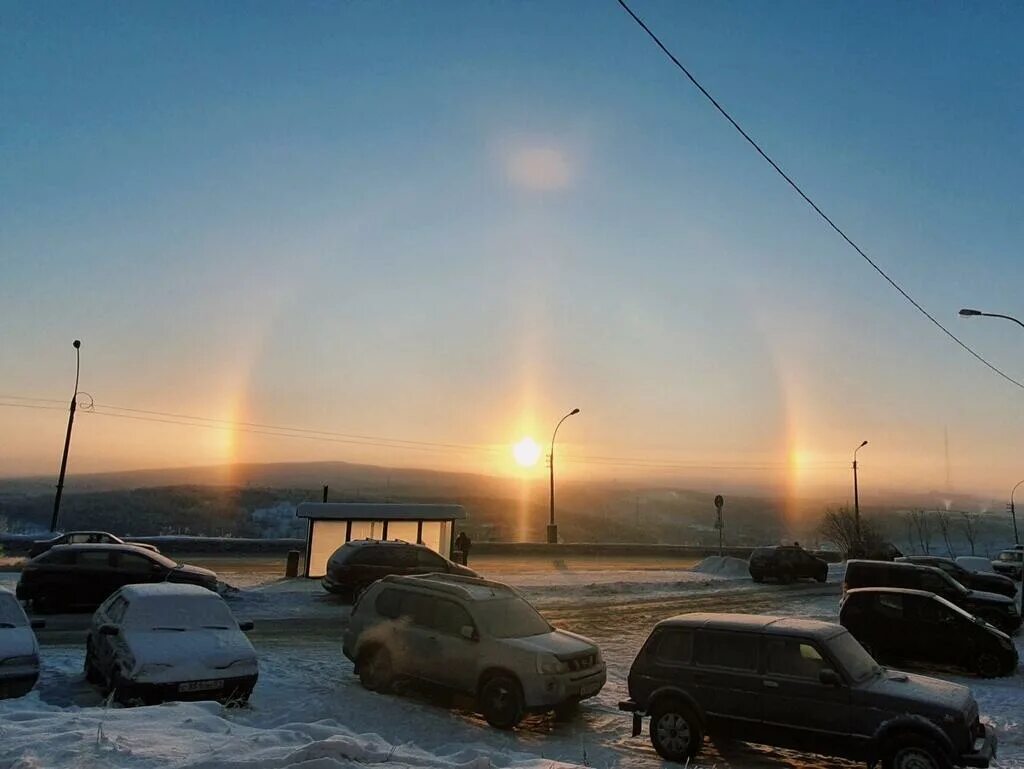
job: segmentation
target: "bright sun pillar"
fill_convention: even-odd
[[[539,459],[541,454],[541,447],[530,437],[523,437],[513,448],[513,453],[516,463],[523,467],[531,467],[535,465]]]

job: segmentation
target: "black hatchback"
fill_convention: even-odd
[[[767,579],[774,579],[785,585],[797,579],[813,579],[822,583],[826,581],[828,573],[828,564],[823,560],[813,555],[799,546],[792,545],[756,548],[752,553],[749,562],[749,572],[753,580],[759,583]]]
[[[32,601],[34,610],[45,613],[77,608],[95,608],[116,590],[125,585],[168,581],[194,584],[216,591],[217,575],[212,571],[191,565],[179,564],[163,555],[129,545],[80,544],[56,546],[25,564],[15,592],[19,600]]]
[[[970,571],[952,559],[938,556],[907,556],[896,558],[896,562],[935,567],[943,571],[955,580],[969,589],[999,594],[1012,598],[1016,597],[1016,586],[1011,578],[999,574],[975,572]]]
[[[1009,636],[939,596],[925,591],[889,588],[863,588],[846,592],[841,604],[840,621],[876,659],[887,664],[905,661],[961,667],[987,678],[1014,674],[1018,664],[1018,652]]]
[[[328,561],[325,575],[321,581],[322,586],[329,592],[355,599],[370,585],[377,580],[389,575],[412,575],[432,573],[446,573],[474,577],[480,577],[475,571],[453,562],[426,546],[400,541],[389,541],[368,539],[347,542],[335,551]]]

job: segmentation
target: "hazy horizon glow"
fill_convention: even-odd
[[[373,5],[21,5],[9,6],[0,54],[0,166],[0,394],[66,400],[74,380],[72,338],[82,338],[82,389],[104,405],[403,440],[386,446],[82,413],[76,422],[68,473],[224,463],[328,460],[489,473],[530,481],[546,474],[544,463],[517,465],[512,446],[529,435],[545,450],[555,422],[572,407],[582,408],[558,433],[558,473],[575,480],[640,479],[774,490],[792,500],[819,495],[847,500],[853,448],[869,438],[861,457],[864,488],[975,492],[1001,499],[1024,474],[1024,393],[997,379],[922,319],[813,216],[650,46],[615,4],[404,5],[401,15]],[[1024,333],[1008,322],[955,317],[963,305],[1024,317],[1021,196],[1024,79],[1016,36],[1024,21],[1020,7],[832,7],[805,3],[681,5],[644,1],[635,7],[778,159],[899,280],[968,342],[1016,377],[1024,377]],[[0,477],[57,473],[67,412],[0,406]]]

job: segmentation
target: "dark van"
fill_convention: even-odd
[[[986,678],[1012,675],[1018,666],[1018,652],[1009,636],[941,597],[929,592],[892,588],[863,588],[848,591],[841,602],[840,621],[875,659],[884,663],[910,661],[962,667]]]
[[[1021,618],[1015,601],[1002,595],[968,589],[938,568],[907,563],[860,560],[852,560],[847,563],[846,574],[843,585],[844,593],[848,590],[867,587],[881,587],[900,588],[930,592],[942,597],[973,615],[981,618],[1007,633],[1015,633],[1021,624]]]
[[[659,622],[634,661],[627,680],[630,699],[619,703],[620,709],[633,714],[633,736],[640,735],[644,718],[648,717],[652,745],[664,759],[686,764],[700,750],[705,734],[863,761],[873,766],[880,760],[886,769],[948,769],[952,766],[987,767],[996,751],[995,735],[979,721],[978,706],[969,688],[941,680],[881,668],[845,628],[831,623],[769,616],[707,613],[683,615]]]
[[[938,556],[908,556],[896,558],[897,562],[936,567],[942,570],[962,585],[970,589],[1000,594],[1012,598],[1016,597],[1016,586],[1011,578],[999,574],[976,572],[970,571],[952,559]]]
[[[400,541],[366,539],[347,542],[336,550],[328,561],[325,575],[320,582],[326,591],[355,600],[375,581],[390,575],[409,576],[433,573],[452,574],[471,577],[480,577],[475,571],[449,560],[427,546]]]
[[[800,547],[794,546],[776,546],[756,548],[752,553],[749,562],[749,572],[753,580],[759,583],[767,579],[773,579],[787,585],[797,579],[813,579],[823,583],[827,578],[829,564]]]

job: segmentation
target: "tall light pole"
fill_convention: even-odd
[[[974,317],[978,316],[999,318],[1011,321],[1019,325],[1024,329],[1024,323],[1016,318],[1007,315],[985,312],[974,309],[963,308],[959,312],[960,317]]]
[[[857,452],[869,443],[866,439],[854,450],[852,467],[853,469],[855,513],[855,530],[856,546],[858,549],[858,555],[862,555],[861,551],[863,547],[861,532],[861,524],[859,508],[859,498]]]
[[[1014,533],[1015,541],[1015,545],[1020,543],[1015,513],[1014,494],[1018,487],[1024,484],[1024,480],[1021,480],[1015,485],[1011,491],[1010,504],[1010,510]]]
[[[561,425],[567,418],[580,412],[580,408],[575,408],[560,419],[556,426],[552,436],[551,445],[551,450],[549,456],[549,468],[550,472],[549,476],[550,482],[549,505],[550,519],[547,528],[547,542],[550,544],[557,544],[557,526],[555,522],[554,493],[554,448],[555,440],[558,430]]]
[[[74,392],[70,404],[69,417],[61,464],[55,497],[51,523],[51,531],[57,531],[60,506],[66,471],[70,442],[77,402],[80,367],[80,353],[81,341],[76,339],[73,343],[76,354],[76,376]]]

